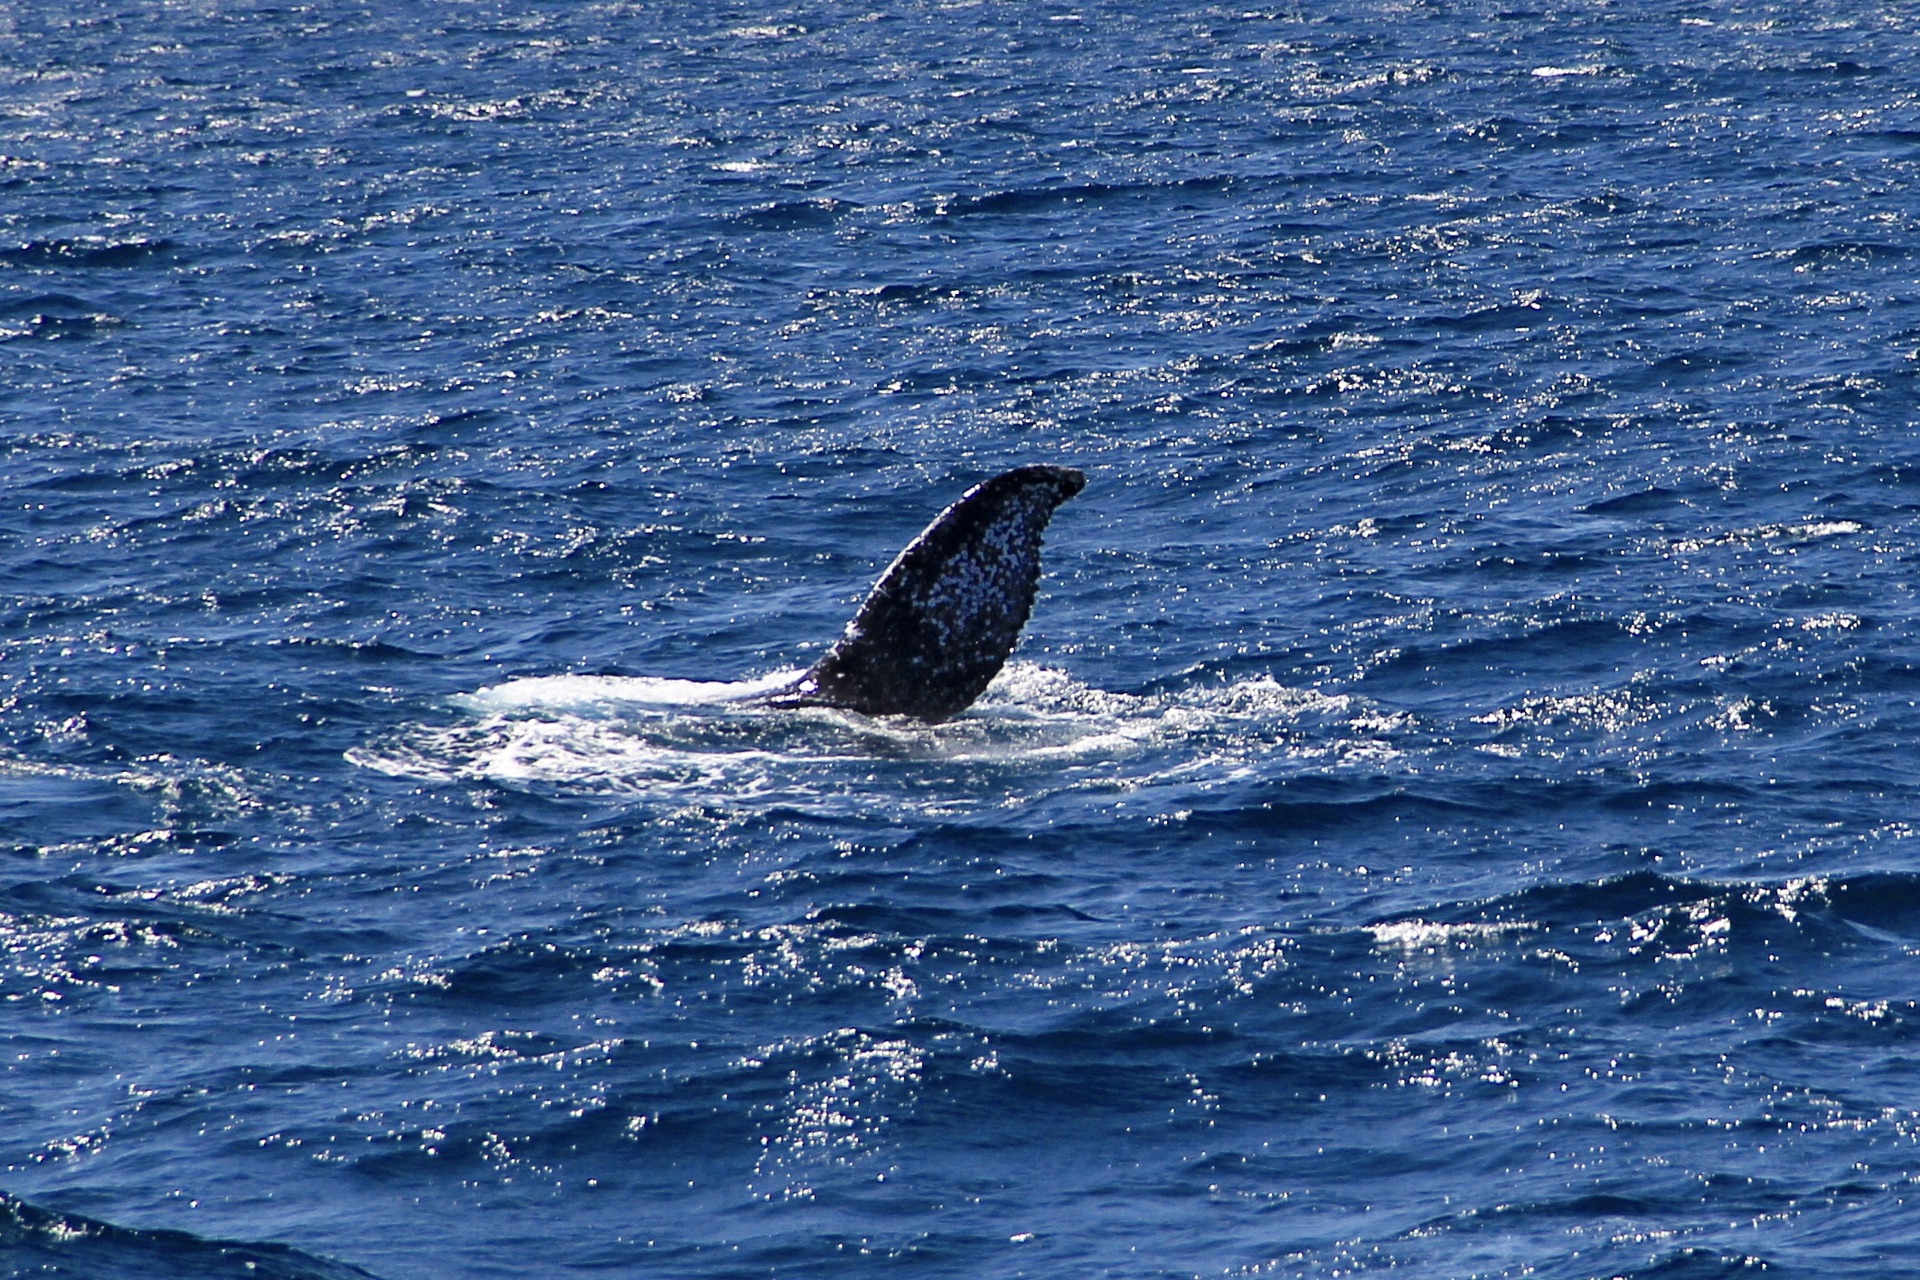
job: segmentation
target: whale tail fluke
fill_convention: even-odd
[[[975,700],[1005,664],[1030,613],[1039,577],[1042,534],[1056,508],[1084,488],[1085,476],[1079,470],[1051,465],[1031,465],[1007,471],[972,488],[939,516],[893,560],[832,649],[794,684],[765,700],[779,706],[833,706],[872,715],[902,715],[938,722],[960,714]]]

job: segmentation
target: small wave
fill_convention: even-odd
[[[807,34],[808,28],[798,23],[784,22],[786,23],[752,23],[733,28],[725,33],[734,39],[743,40],[784,39]]]
[[[1712,536],[1681,539],[1673,544],[1676,551],[1686,553],[1697,552],[1711,547],[1768,544],[1792,546],[1807,545],[1866,532],[1867,526],[1850,518],[1773,524],[1735,530]]]
[[[0,263],[33,267],[70,266],[97,267],[136,267],[150,258],[167,256],[174,249],[171,240],[140,237],[119,240],[95,235],[32,241],[14,247],[0,248]]]
[[[1618,963],[1634,958],[1657,962],[1735,948],[1778,956],[1783,949],[1815,958],[1852,950],[1903,950],[1920,932],[1920,876],[1903,872],[1872,872],[1846,878],[1817,876],[1750,882],[1694,879],[1645,871],[1583,882],[1534,886],[1481,901],[1456,903],[1432,911],[1387,917],[1366,927],[1378,945],[1430,949],[1497,941],[1511,934],[1532,934],[1581,951],[1588,960]]]
[[[1219,194],[1233,189],[1234,179],[1223,176],[1199,176],[1170,181],[1110,184],[1098,182],[1009,188],[933,201],[929,211],[936,217],[957,217],[973,215],[1023,215],[1049,213],[1062,208],[1109,201],[1170,194],[1191,196]]]
[[[102,310],[86,300],[65,294],[50,293],[12,298],[0,303],[0,340],[27,337],[50,339],[89,336],[101,330],[117,327],[124,323],[120,318]]]
[[[1535,927],[1526,923],[1436,923],[1416,918],[1365,926],[1378,948],[1411,952],[1435,952],[1448,947],[1465,947],[1482,940],[1497,940],[1505,936],[1528,931]]]
[[[725,215],[725,220],[731,224],[750,229],[774,231],[830,228],[859,209],[855,204],[829,197],[769,201],[749,209]]]
[[[167,1275],[248,1276],[263,1280],[375,1280],[371,1273],[353,1266],[315,1257],[283,1245],[210,1240],[181,1230],[129,1228],[81,1215],[47,1210],[0,1191],[0,1244],[14,1276],[32,1273],[101,1276]]]
[[[1597,500],[1578,509],[1582,514],[1611,517],[1635,516],[1661,513],[1685,504],[1685,498],[1675,490],[1659,486],[1653,486],[1646,489],[1629,492]]]

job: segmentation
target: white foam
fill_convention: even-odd
[[[509,712],[539,710],[593,710],[616,711],[627,708],[653,707],[666,708],[709,706],[743,699],[771,692],[797,679],[801,672],[797,669],[737,682],[705,681],[652,677],[624,677],[593,675],[572,675],[520,678],[454,698],[455,704],[476,712]]]
[[[485,781],[506,785],[685,800],[728,807],[871,808],[933,812],[1021,803],[1061,790],[1131,788],[1163,781],[1205,786],[1281,759],[1339,762],[1389,759],[1394,750],[1377,736],[1398,726],[1356,699],[1289,687],[1267,676],[1146,694],[1116,693],[1094,687],[1058,669],[1020,661],[1009,665],[969,713],[941,724],[865,716],[827,708],[775,708],[748,701],[790,683],[798,673],[787,671],[739,682],[577,675],[516,679],[453,700],[470,718],[454,724],[410,724],[348,753],[354,763],[386,774],[434,782]]]
[[[1495,941],[1507,936],[1532,931],[1536,926],[1524,923],[1436,923],[1416,919],[1364,927],[1379,948],[1412,951],[1432,951],[1449,947],[1465,948],[1476,942]]]

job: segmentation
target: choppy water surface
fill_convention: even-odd
[[[10,1274],[97,1276],[1028,1276],[1920,1274],[1920,869],[1915,567],[1920,558],[1917,32],[1901,6],[1684,3],[1533,9],[1486,5],[796,7],[317,3],[0,5],[0,815],[0,1262]],[[1089,473],[1049,532],[1047,579],[1018,659],[966,718],[930,727],[730,701],[813,660],[891,554],[972,481],[1029,460]]]

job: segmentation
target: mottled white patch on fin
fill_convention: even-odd
[[[796,683],[768,700],[779,705],[825,705],[876,715],[902,715],[935,722],[953,717],[969,707],[1006,663],[1030,612],[1039,579],[1041,537],[1056,507],[1082,490],[1085,476],[1073,468],[1029,464],[978,484],[942,513],[894,559],[831,651]]]

